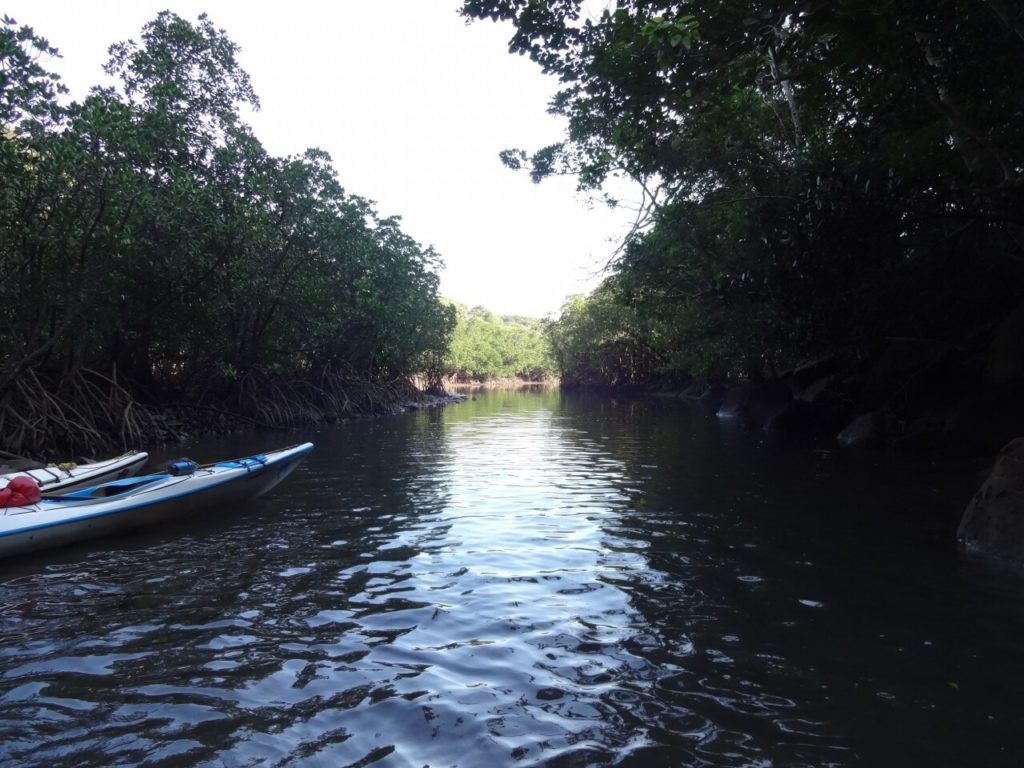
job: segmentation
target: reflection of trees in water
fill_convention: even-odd
[[[756,437],[675,403],[589,399],[497,391],[443,410],[350,425],[315,437],[318,449],[278,493],[241,514],[138,547],[92,548],[0,584],[0,603],[18,608],[0,614],[0,733],[15,763],[141,762],[178,749],[193,763],[256,761],[346,764],[393,752],[408,764],[448,764],[458,752],[503,765],[514,752],[526,764],[589,755],[593,763],[635,758],[636,764],[748,764],[768,756],[779,764],[822,763],[859,739],[854,709],[885,715],[876,693],[910,666],[921,681],[947,650],[925,650],[910,658],[896,650],[947,636],[944,615],[912,574],[928,565],[915,554],[900,572],[850,521],[892,492],[858,487],[887,476],[870,465],[761,446]],[[1004,700],[1008,685],[962,661],[960,666]],[[939,701],[919,687],[904,688],[933,704]],[[908,605],[936,613],[928,621]]]

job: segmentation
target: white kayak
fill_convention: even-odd
[[[138,472],[149,458],[146,452],[134,451],[100,462],[81,464],[67,463],[40,468],[0,474],[0,488],[4,487],[13,478],[19,476],[28,476],[35,480],[43,494],[59,494],[113,480],[128,477]]]
[[[26,506],[0,509],[0,558],[93,538],[130,528],[140,527],[187,514],[201,508],[226,504],[258,496],[268,491],[284,479],[313,447],[312,442],[248,457],[200,466],[186,460],[171,463],[167,472],[115,480],[57,496],[44,496],[39,502]]]

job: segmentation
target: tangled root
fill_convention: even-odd
[[[14,454],[44,458],[92,457],[118,446],[125,449],[139,445],[145,437],[161,431],[161,420],[158,414],[138,404],[132,395],[112,378],[89,369],[83,369],[58,381],[50,380],[31,368],[13,377],[0,400],[0,438],[5,450]]]
[[[159,408],[142,404],[117,379],[86,368],[55,381],[31,369],[11,378],[0,399],[0,456],[60,460],[94,458],[110,452],[175,441],[184,435],[241,428],[283,429],[326,424],[372,414],[394,412],[419,392],[408,379],[398,376],[379,379],[365,377],[343,367],[327,367],[305,376],[272,376],[253,370],[236,379],[219,381],[199,396],[186,396],[182,402]]]
[[[257,371],[251,371],[237,381],[231,395],[234,407],[220,406],[226,410],[247,418],[261,427],[282,428],[329,423],[355,417],[392,411],[418,392],[408,379],[399,377],[384,379],[370,379],[341,368],[330,367],[304,377],[272,377]]]

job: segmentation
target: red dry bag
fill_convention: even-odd
[[[11,479],[7,487],[0,491],[0,507],[19,506],[25,506],[39,502],[41,497],[40,488],[33,478],[26,476],[17,476]]]

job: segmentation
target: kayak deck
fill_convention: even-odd
[[[105,535],[119,530],[144,526],[217,504],[226,504],[261,495],[280,483],[313,447],[310,442],[258,455],[225,461],[199,467],[187,474],[160,473],[118,479],[61,495],[47,495],[34,505],[6,508],[0,516],[0,558]]]

